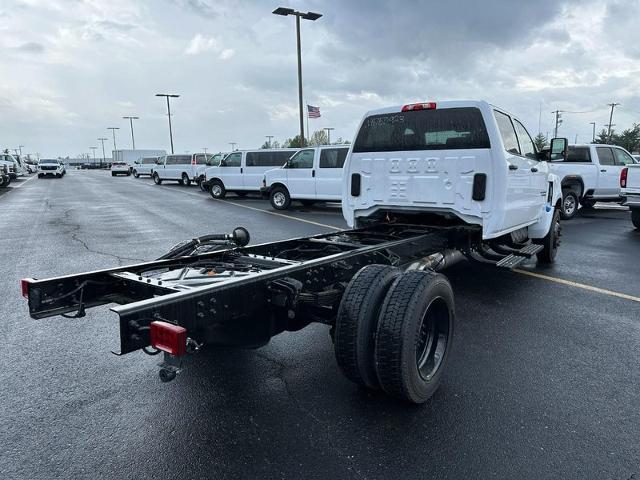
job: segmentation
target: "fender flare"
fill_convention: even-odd
[[[579,184],[581,189],[579,197],[579,199],[583,197],[586,191],[583,178],[579,175],[568,175],[564,177],[563,176],[561,183],[562,188],[565,188],[566,185],[572,183],[577,183]]]

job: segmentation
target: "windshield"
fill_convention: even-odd
[[[479,109],[474,107],[454,108],[411,111],[376,115],[371,116],[365,119],[358,133],[353,150],[355,152],[402,151],[423,150],[440,150],[490,148],[490,142],[482,115]]]

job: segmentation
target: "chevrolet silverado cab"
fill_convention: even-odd
[[[141,350],[149,355],[164,354],[159,373],[161,381],[173,381],[186,364],[183,357],[211,347],[259,348],[284,331],[296,332],[315,322],[332,337],[337,366],[351,382],[411,403],[425,403],[437,389],[450,358],[455,326],[454,290],[443,271],[464,259],[509,270],[536,255],[539,262],[554,262],[560,234],[559,211],[562,195],[559,180],[540,157],[524,125],[510,113],[479,100],[412,104],[371,111],[365,115],[345,163],[342,202],[343,214],[351,228],[312,236],[249,246],[250,233],[240,226],[230,234],[211,234],[180,243],[155,261],[45,279],[24,278],[20,284],[33,319],[62,315],[68,318],[84,317],[89,309],[114,302],[120,330],[120,355]],[[550,158],[566,158],[567,139],[551,140]]]
[[[479,226],[484,240],[511,238],[516,242],[531,240],[538,242],[545,238],[556,236],[559,223],[556,208],[560,205],[561,191],[558,176],[550,172],[549,163],[543,160],[522,122],[507,112],[483,101],[448,101],[444,102],[400,106],[371,111],[365,115],[345,165],[343,188],[343,214],[349,226],[358,227],[379,219],[417,215],[460,223]],[[559,159],[564,156],[565,139],[553,139],[552,155]]]
[[[584,208],[592,208],[596,202],[622,202],[622,197],[619,182],[622,169],[627,165],[635,164],[635,159],[623,148],[615,145],[593,144],[585,144],[583,145],[569,145],[566,161],[558,162],[550,162],[550,171],[559,177],[562,185],[563,199],[561,213],[562,219],[572,219],[577,213],[580,204]]]
[[[623,198],[624,198],[623,205],[628,206],[631,212],[631,216],[632,222],[635,228],[640,230],[640,164],[629,165],[622,170],[620,178],[620,185]]]

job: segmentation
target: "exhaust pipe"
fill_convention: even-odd
[[[432,270],[438,272],[458,263],[466,258],[460,250],[450,249],[446,249],[441,252],[437,252],[425,257],[410,264],[407,268],[407,270]]]

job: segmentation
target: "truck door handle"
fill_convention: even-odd
[[[509,164],[509,170],[517,170],[518,168],[518,166],[514,164]]]
[[[316,169],[312,170],[312,177],[315,177],[315,170]]]
[[[531,167],[531,172],[535,173],[538,172],[538,168],[535,167]]]
[[[242,174],[243,173],[243,169],[241,166],[240,173]]]
[[[605,169],[601,169],[600,172],[605,173],[608,171]]]

